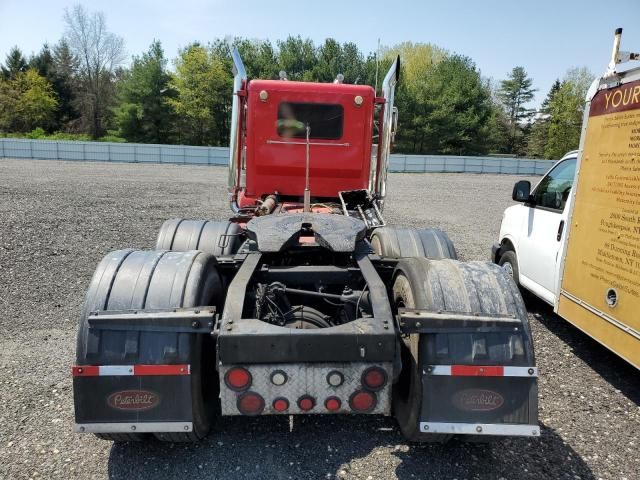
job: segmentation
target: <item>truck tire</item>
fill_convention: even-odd
[[[399,226],[383,227],[375,229],[371,237],[371,244],[374,252],[383,257],[391,258],[422,257],[434,259],[458,259],[457,254],[452,242],[446,233],[438,229],[417,229],[413,227]]]
[[[392,296],[394,311],[401,307],[439,311],[466,312],[515,315],[522,322],[524,330],[530,335],[526,310],[517,288],[501,268],[488,262],[471,262],[465,263],[452,260],[428,260],[424,258],[407,258],[400,261],[395,268]],[[401,350],[402,370],[393,391],[394,414],[402,433],[410,442],[446,442],[454,435],[419,432],[419,419],[422,406],[422,383],[421,378],[423,345],[419,334],[409,334],[402,339]],[[464,440],[474,441],[475,437],[463,437]],[[492,441],[483,437],[479,441]]]
[[[77,343],[77,364],[122,365],[125,337],[119,332],[112,332],[110,337],[100,337],[98,350],[89,348],[88,314],[93,311],[189,308],[204,306],[222,307],[224,300],[215,256],[199,251],[182,252],[121,250],[107,254],[97,267],[87,292],[79,324]],[[154,434],[161,440],[176,441],[196,441],[204,437],[209,431],[215,406],[217,381],[214,377],[215,369],[215,347],[209,335],[180,333],[167,335],[190,335],[187,339],[190,355],[193,432],[167,433]],[[150,434],[107,434],[95,434],[99,438],[115,441],[138,441],[148,438]],[[126,359],[132,363],[164,363],[167,359],[152,357],[150,353],[140,351],[137,357]],[[177,338],[171,337],[170,342],[177,342]]]
[[[182,251],[199,250],[217,256],[234,255],[238,250],[242,242],[242,229],[238,224],[226,221],[171,219],[164,222],[158,235],[155,250],[163,250]]]
[[[518,263],[516,253],[512,250],[507,250],[501,255],[499,260],[498,265],[503,268],[508,275],[512,278],[517,286],[520,288]]]

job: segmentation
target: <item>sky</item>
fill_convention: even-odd
[[[523,66],[532,78],[537,91],[535,103],[541,103],[556,78],[562,78],[569,68],[586,66],[596,75],[603,73],[609,61],[615,27],[624,27],[622,49],[640,52],[640,0],[616,0],[611,2],[591,0],[493,0],[335,1],[193,0],[85,0],[80,2],[91,11],[99,10],[105,12],[108,29],[124,38],[128,57],[144,52],[155,38],[161,40],[168,58],[174,58],[180,48],[194,41],[205,43],[214,39],[234,36],[273,41],[292,35],[311,38],[318,44],[328,37],[356,43],[365,54],[376,50],[379,38],[382,45],[390,46],[405,41],[431,43],[453,52],[471,57],[484,76],[500,81],[515,66]],[[73,6],[79,0],[0,0],[0,59],[2,63],[12,45],[18,45],[27,55],[38,51],[44,42],[56,43],[64,33],[64,10]]]

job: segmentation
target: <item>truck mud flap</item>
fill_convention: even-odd
[[[213,325],[214,306],[168,311],[149,310],[127,311],[103,311],[89,313],[87,320],[87,342],[84,355],[72,369],[75,413],[75,432],[104,433],[189,432],[194,430],[194,373],[192,362],[199,351],[197,337],[210,333]]]
[[[422,399],[419,417],[419,428],[422,433],[477,435],[540,436],[537,414],[537,381],[538,371],[534,364],[530,336],[524,332],[520,320],[510,316],[482,314],[478,315],[453,312],[432,312],[402,309],[400,317],[400,328],[402,333],[420,333],[419,345],[421,369]]]
[[[76,423],[74,430],[78,432],[140,433],[147,432],[190,432],[193,428],[190,365],[110,365],[108,366],[78,366],[73,369],[73,380]]]

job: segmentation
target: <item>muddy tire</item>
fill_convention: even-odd
[[[224,221],[171,219],[164,222],[158,236],[155,249],[160,250],[182,251],[199,250],[216,256],[234,255],[238,250],[242,242],[242,229],[235,223]]]
[[[438,229],[417,229],[413,227],[406,227],[395,226],[377,228],[373,233],[370,240],[374,252],[383,257],[392,258],[421,257],[433,259],[458,259],[457,254],[452,242],[446,233]]]
[[[497,314],[514,316],[519,319],[530,344],[530,333],[525,306],[517,288],[499,266],[486,262],[471,262],[465,263],[452,260],[430,260],[423,258],[408,258],[399,261],[395,270],[392,291],[392,301],[395,312],[399,308],[414,308],[432,311],[455,312],[470,312],[483,314]],[[402,433],[410,442],[443,442],[451,439],[453,435],[436,433],[425,433],[418,430],[422,408],[422,367],[425,361],[423,357],[430,346],[425,335],[411,334],[402,337],[401,350],[402,370],[393,391],[394,414]],[[497,363],[504,360],[496,357],[490,360]],[[530,361],[534,361],[532,351]],[[461,435],[462,441],[467,439]]]
[[[189,363],[191,367],[190,383],[192,403],[193,431],[168,434],[160,433],[155,435],[162,440],[177,441],[195,441],[204,437],[208,432],[215,413],[218,383],[214,377],[215,367],[215,347],[209,335],[188,333],[138,332],[138,342],[148,345],[146,349],[139,348],[134,355],[127,351],[127,332],[110,330],[90,333],[87,319],[90,312],[153,309],[191,308],[201,306],[214,306],[221,308],[224,301],[216,260],[212,255],[198,251],[185,252],[120,250],[106,255],[97,268],[87,292],[79,324],[77,344],[77,364],[121,365],[125,354],[129,364],[146,364]],[[151,436],[142,434],[109,434],[96,434],[100,438],[115,441],[139,441]],[[188,353],[188,358],[182,358],[173,346],[180,344]]]

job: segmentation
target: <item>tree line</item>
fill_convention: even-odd
[[[76,6],[64,14],[66,29],[63,37],[53,46],[45,44],[39,52],[27,59],[17,46],[11,49],[1,67],[0,84],[0,135],[39,138],[80,139],[198,145],[224,145],[228,143],[232,87],[231,47],[237,48],[242,56],[249,78],[277,79],[283,70],[289,80],[332,82],[340,72],[346,82],[380,86],[381,80],[396,54],[401,56],[401,80],[395,97],[399,112],[399,126],[395,150],[402,153],[471,155],[500,154],[556,159],[578,146],[585,93],[593,77],[584,67],[571,69],[554,83],[538,110],[530,107],[536,91],[530,77],[522,66],[516,66],[499,82],[483,77],[473,60],[431,44],[406,42],[365,55],[354,43],[340,43],[330,37],[319,45],[299,36],[273,42],[242,39],[217,39],[205,45],[195,42],[183,48],[169,66],[160,41],[154,41],[145,53],[133,57],[129,66],[122,66],[125,59],[124,40],[108,30],[104,15]]]

